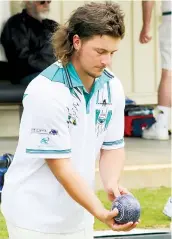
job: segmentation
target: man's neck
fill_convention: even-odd
[[[82,70],[81,69],[80,64],[78,62],[75,58],[72,58],[71,61],[78,75],[84,86],[88,93],[89,92],[90,92],[95,80],[95,79],[87,74]]]

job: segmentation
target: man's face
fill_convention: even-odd
[[[42,20],[46,18],[47,18],[48,14],[50,10],[50,5],[51,1],[34,1],[35,11]]]
[[[110,66],[111,65],[112,57],[119,47],[119,44],[121,40],[120,38],[116,38],[106,35],[101,36],[97,35],[98,36],[95,36],[89,40],[82,41],[78,36],[78,41],[76,40],[74,36],[74,46],[76,50],[76,55],[78,63],[79,66],[81,71],[94,78],[99,77],[102,73],[104,69],[105,68]],[[75,44],[75,40],[76,42],[78,45]]]

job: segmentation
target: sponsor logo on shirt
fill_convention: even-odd
[[[32,128],[31,131],[32,134],[36,134],[51,135],[58,135],[58,131],[56,129],[46,130],[48,129],[36,128]]]
[[[68,108],[68,119],[67,121],[68,125],[71,124],[75,126],[76,126],[78,121],[78,117],[79,103],[77,102],[73,102],[71,110],[70,111],[68,107],[67,110]]]
[[[54,129],[53,129],[48,133],[51,135],[57,135],[58,133],[58,131]]]
[[[42,144],[48,144],[49,140],[48,136],[47,138],[42,138],[40,142]]]

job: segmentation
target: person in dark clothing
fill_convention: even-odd
[[[1,35],[1,44],[3,45],[7,59],[9,63],[10,79],[13,84],[20,83],[26,85],[42,71],[50,65],[55,61],[55,59],[51,43],[51,36],[53,32],[57,29],[59,24],[52,20],[46,19],[49,12],[49,6],[52,1],[23,1],[24,7],[22,12],[15,15],[10,18],[5,25]]]

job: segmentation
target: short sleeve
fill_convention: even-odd
[[[54,98],[50,95],[44,95],[44,97],[38,97],[34,99],[28,95],[24,101],[24,111],[22,119],[23,123],[22,122],[22,127],[26,127],[27,129],[27,136],[25,147],[25,151],[28,156],[42,158],[67,158],[71,157],[71,149],[70,136],[68,126],[68,107],[63,101],[64,96]],[[30,119],[30,121],[27,120]]]
[[[113,103],[115,106],[113,113],[113,115],[107,130],[102,147],[102,149],[110,150],[112,149],[116,149],[124,147],[124,114],[125,102],[125,98],[123,88],[120,82],[119,81],[115,88],[117,89],[113,89],[112,87],[111,91],[114,91],[113,94],[114,95],[113,100],[114,101]]]

